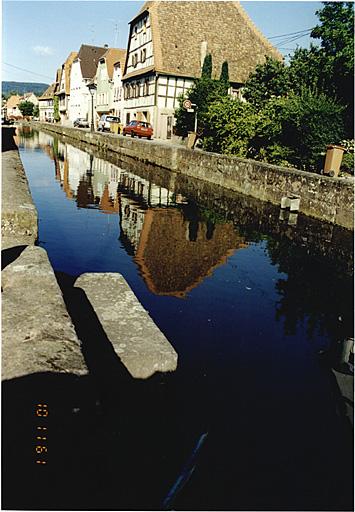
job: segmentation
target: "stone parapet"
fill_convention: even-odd
[[[17,245],[31,245],[36,241],[38,233],[38,220],[37,211],[32,199],[24,169],[19,154],[18,149],[13,139],[15,132],[14,127],[3,127],[2,132],[2,196],[2,216],[1,223],[2,247],[5,248]]]
[[[279,206],[283,197],[288,194],[296,194],[300,196],[300,212],[311,217],[353,230],[354,226],[354,186],[353,179],[333,178],[294,169],[280,167],[251,160],[188,149],[184,147],[163,142],[139,140],[111,134],[104,134],[50,124],[33,123],[34,127],[51,131],[69,138],[93,145],[101,149],[118,153],[122,162],[135,160],[143,163],[155,165],[164,169],[196,178]]]

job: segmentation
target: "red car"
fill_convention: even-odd
[[[149,123],[140,121],[131,121],[130,123],[123,128],[123,132],[122,133],[124,136],[129,134],[132,136],[130,137],[138,136],[139,138],[143,137],[147,137],[148,141],[152,138],[153,134],[153,129],[151,125]]]

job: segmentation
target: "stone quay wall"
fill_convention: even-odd
[[[129,138],[112,134],[104,134],[80,129],[70,128],[48,123],[32,123],[33,127],[57,133],[66,137],[96,146],[101,149],[118,153],[122,162],[134,160],[158,166],[164,169],[203,180],[252,197],[278,205],[281,205],[281,198],[289,194],[295,194],[301,196],[300,207],[300,212],[308,216],[353,230],[354,226],[354,191],[353,178],[332,178],[316,174],[235,157],[188,149],[182,146],[153,141],[149,141]]]
[[[72,292],[67,288],[64,296],[46,252],[43,248],[35,246],[38,234],[38,213],[32,198],[25,172],[14,137],[16,130],[12,127],[2,127],[2,223],[1,228],[2,250],[2,380],[11,382],[19,378],[37,374],[63,374],[80,376],[89,374],[87,364],[80,347],[92,343],[91,332],[83,337],[83,325],[96,326],[96,313],[99,318],[98,332],[104,331],[113,347],[115,366],[123,365],[133,378],[145,379],[157,372],[176,371],[178,356],[174,349],[143,307],[121,274],[86,274],[79,277],[75,283],[76,287],[84,289],[86,294],[77,294],[76,306],[79,315],[73,317],[68,313],[66,301]],[[77,335],[76,328],[81,331],[81,339]],[[87,295],[92,302],[88,307]]]

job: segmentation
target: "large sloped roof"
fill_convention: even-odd
[[[124,49],[113,48],[109,48],[106,52],[101,58],[104,58],[106,62],[107,70],[110,79],[112,79],[113,75],[114,63],[115,65],[118,61],[119,62],[121,63],[121,67],[123,67],[125,61],[126,55],[126,50]]]
[[[174,208],[155,208],[149,210],[145,213],[144,222],[135,259],[139,266],[144,279],[149,289],[155,294],[182,297],[189,291],[197,286],[219,266],[225,263],[230,256],[238,249],[246,247],[244,239],[235,232],[232,223],[220,223],[216,224],[211,240],[207,238],[207,227],[205,223],[199,221],[197,236],[194,242],[189,241],[186,237],[188,226],[188,221],[184,219],[181,211]]]
[[[98,63],[101,57],[107,52],[107,48],[103,47],[92,46],[82,44],[77,57],[80,61],[80,65],[83,78],[92,79],[95,75]]]
[[[42,95],[38,98],[39,100],[39,101],[53,98],[54,96],[55,90],[57,85],[56,82],[55,82],[51,84]]]
[[[201,44],[207,41],[207,53],[212,53],[213,67],[213,78],[219,78],[223,61],[228,61],[230,82],[244,83],[257,64],[263,63],[266,55],[281,60],[282,56],[271,44],[256,27],[238,1],[163,1],[153,0],[145,3],[136,17],[132,20],[131,25],[148,10],[150,16],[152,31],[154,59],[154,66],[156,71],[180,76],[197,77],[201,76]]]
[[[67,58],[64,64],[64,67],[66,71],[65,76],[65,92],[68,96],[70,93],[70,71],[73,61],[77,58],[78,54],[77,52],[71,52]]]
[[[18,105],[21,101],[21,96],[17,95],[13,95],[9,97],[6,104],[7,108],[13,108]]]

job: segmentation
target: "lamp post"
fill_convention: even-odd
[[[91,125],[90,129],[93,133],[95,129],[94,124],[94,95],[97,88],[97,87],[93,82],[87,85],[91,96]]]

